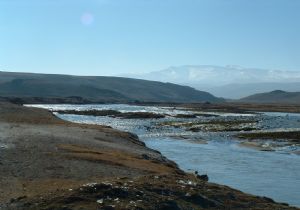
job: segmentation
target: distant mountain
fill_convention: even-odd
[[[138,75],[125,75],[128,77],[158,81],[175,83],[177,84],[188,85],[197,89],[207,91],[219,97],[230,98],[237,99],[252,94],[269,91],[277,89],[282,89],[288,91],[300,91],[300,71],[292,71],[272,70],[253,68],[245,68],[237,66],[228,66],[198,65],[186,65],[188,66],[171,67],[164,70]],[[294,83],[294,85],[289,85],[290,83]]]
[[[243,98],[238,101],[242,102],[259,103],[265,103],[292,104],[300,104],[300,92],[288,92],[280,90],[276,90],[271,92],[266,93],[262,93],[253,95]]]
[[[284,91],[291,92],[295,92],[300,91],[300,82],[284,83],[275,83],[268,82],[264,83],[255,83],[239,84],[237,83],[220,86],[214,87],[203,87],[202,90],[207,91],[213,94],[213,95],[221,97],[222,96],[232,99],[238,99],[242,98],[246,96],[252,95],[257,93],[268,92],[279,89]]]
[[[29,97],[52,98],[72,98],[72,100],[79,98],[83,101],[98,102],[128,102],[132,101],[151,102],[221,102],[223,100],[212,95],[206,92],[195,90],[194,88],[168,83],[157,82],[137,79],[133,79],[117,77],[87,76],[78,76],[46,74],[17,73],[5,72],[0,72],[0,97]]]

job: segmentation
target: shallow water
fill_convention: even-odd
[[[208,174],[210,181],[230,186],[248,193],[270,197],[279,202],[285,202],[300,207],[300,155],[291,154],[291,151],[300,149],[292,147],[282,148],[274,152],[265,152],[238,146],[238,142],[226,132],[215,133],[211,132],[189,132],[179,128],[157,126],[157,123],[167,121],[182,121],[207,120],[208,118],[201,117],[197,119],[175,119],[171,116],[164,119],[146,119],[141,120],[131,119],[123,119],[107,117],[100,117],[56,114],[61,118],[71,121],[85,123],[109,125],[115,128],[136,133],[145,142],[148,147],[158,150],[165,156],[170,159],[175,161],[183,170],[190,171],[198,171],[202,174]],[[300,115],[283,113],[261,113],[257,115],[247,115],[239,114],[223,113],[217,118],[228,119],[249,119],[253,118],[258,119],[260,128],[268,130],[294,130],[300,128]],[[118,104],[119,105],[39,105],[39,107],[55,110],[75,109],[80,110],[97,109],[101,110],[106,109],[112,109],[124,112],[141,111],[160,113],[171,115],[193,113],[181,110],[175,110],[169,107],[154,107],[134,106]],[[203,139],[207,141],[207,144],[200,143],[197,139]],[[187,139],[181,139],[183,135]]]
[[[165,156],[174,161],[183,169],[188,171],[190,170],[194,171],[197,170],[202,174],[207,173],[211,181],[221,184],[227,185],[240,190],[257,195],[270,197],[279,202],[286,202],[292,205],[300,206],[300,175],[300,159],[298,155],[280,154],[272,152],[261,152],[245,148],[239,147],[234,144],[226,143],[211,142],[207,144],[193,144],[183,141],[175,141],[166,137],[165,139],[152,139],[146,141],[147,146],[161,151]]]

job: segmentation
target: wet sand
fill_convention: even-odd
[[[108,127],[70,123],[56,118],[50,111],[34,108],[29,108],[0,102],[0,209],[192,209],[297,209],[281,204],[277,204],[271,199],[249,195],[225,186],[208,183],[200,177],[185,173],[179,169],[175,163],[166,159],[158,152],[147,148],[134,134],[118,131]]]

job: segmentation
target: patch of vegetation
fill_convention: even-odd
[[[197,116],[206,117],[216,117],[220,116],[215,114],[199,113],[195,113],[193,114],[178,114],[173,117],[178,118],[197,118]]]
[[[189,131],[196,132],[202,131],[219,132],[231,132],[246,131],[250,131],[257,130],[257,128],[253,127],[224,127],[221,126],[217,127],[193,127],[188,129]]]
[[[195,113],[195,115],[203,117],[217,117],[220,115],[215,114],[201,113]]]
[[[178,118],[195,118],[198,116],[194,114],[178,114],[173,117]]]
[[[248,119],[250,120],[213,120],[200,123],[203,124],[210,124],[225,125],[238,125],[242,124],[257,123],[258,121],[259,120],[254,120]]]
[[[81,111],[75,110],[63,110],[61,111],[57,111],[58,113],[63,114],[71,114],[80,115],[99,116],[103,116],[116,117],[130,119],[137,119],[156,118],[164,118],[165,116],[161,114],[154,113],[148,112],[128,112],[124,113],[114,110],[85,110]]]
[[[61,110],[57,111],[54,112],[58,112],[60,114],[68,114],[83,115],[100,116],[104,116],[117,115],[121,113],[121,112],[114,110],[85,110],[81,111],[75,110]]]
[[[166,116],[162,114],[153,113],[149,112],[128,112],[126,113],[122,113],[116,116],[117,117],[119,117],[129,119],[142,119],[153,118],[157,119],[159,118],[163,118]]]
[[[196,132],[202,131],[221,132],[225,132],[244,131],[248,131],[257,130],[257,126],[256,128],[255,126],[258,121],[249,119],[250,120],[217,120],[205,121],[185,122],[178,122],[174,121],[164,122],[160,123],[160,125],[165,126],[172,126],[176,128],[180,128],[180,127],[184,128],[189,131]]]
[[[300,131],[288,131],[286,132],[264,132],[250,133],[246,133],[237,135],[238,138],[251,139],[264,139],[283,140],[288,140],[292,142],[300,143]]]

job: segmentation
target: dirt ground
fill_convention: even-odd
[[[24,107],[0,102],[0,209],[115,209],[297,209],[289,207],[285,204],[277,204],[271,199],[249,195],[221,185],[211,184],[204,179],[181,171],[174,162],[168,160],[159,153],[146,147],[134,134],[118,131],[108,127],[70,123],[59,119],[46,110]]]

